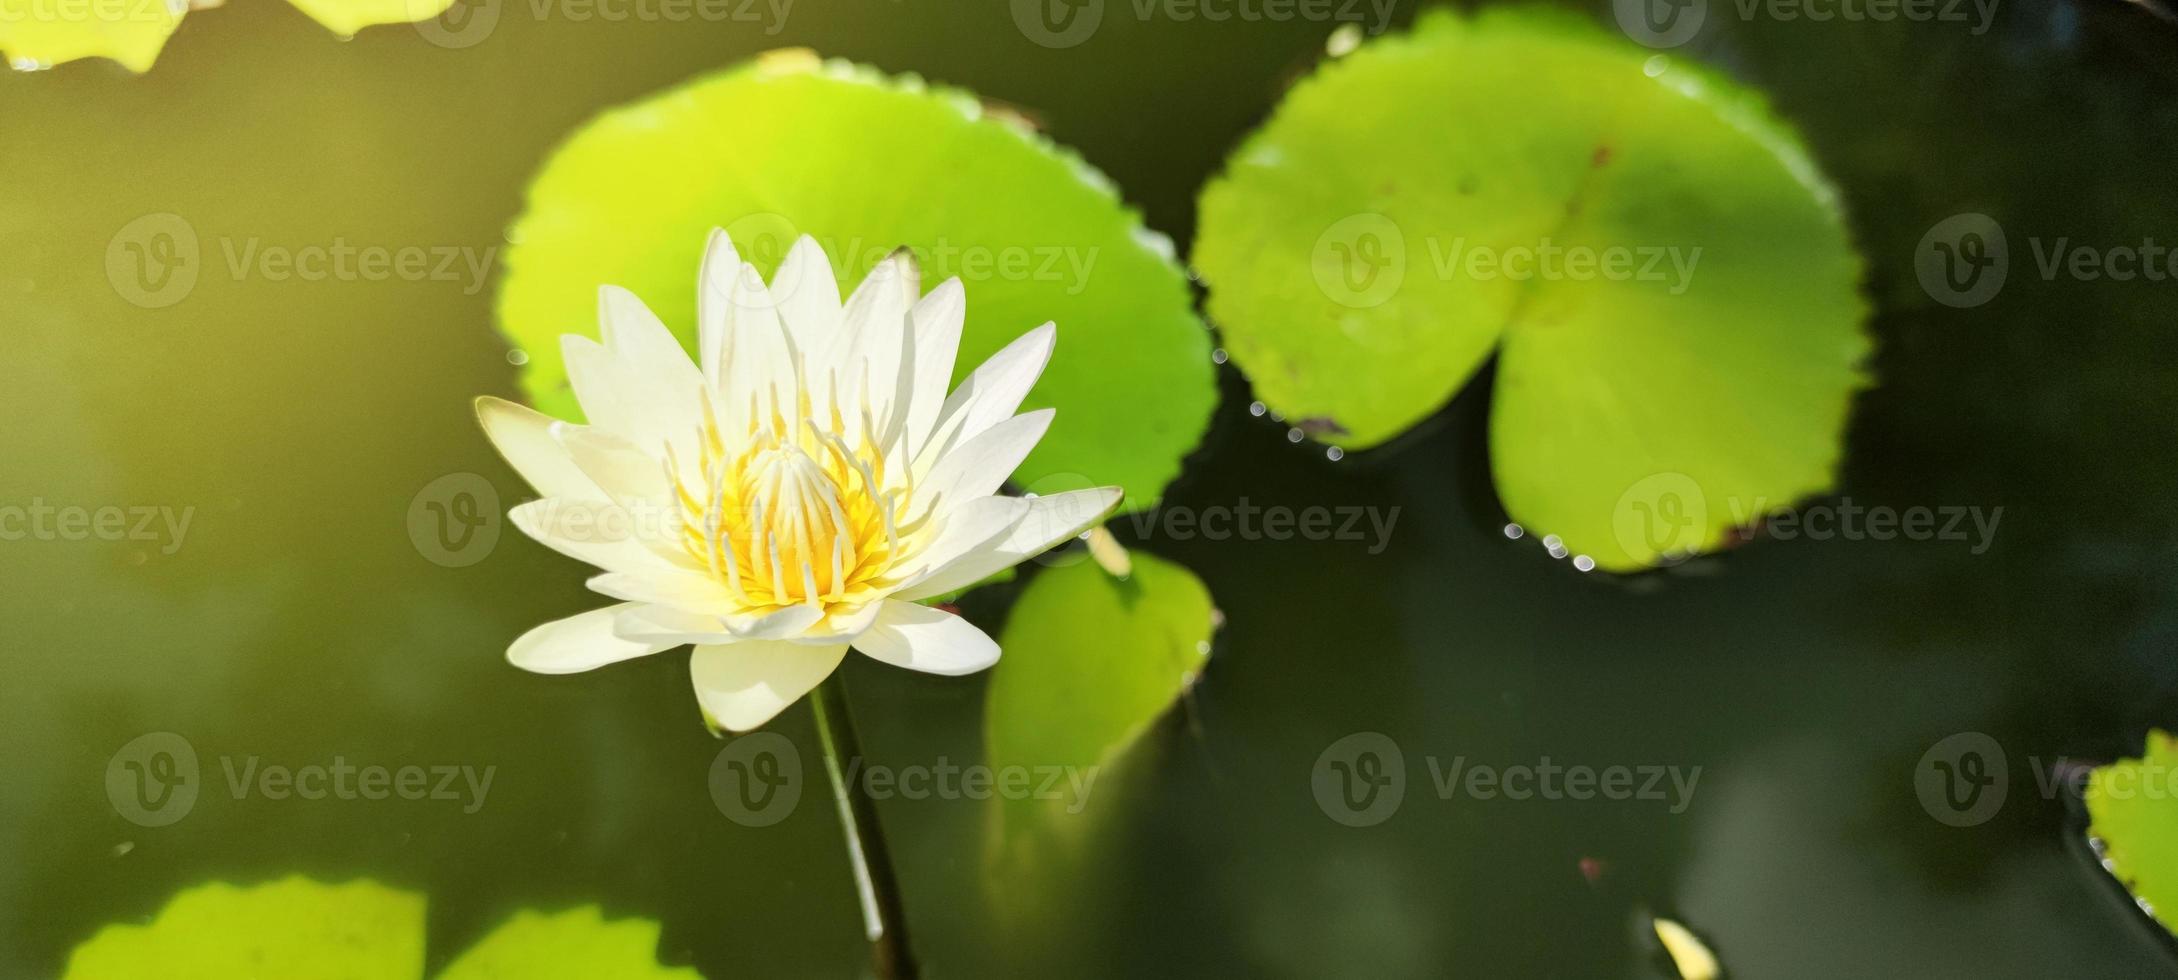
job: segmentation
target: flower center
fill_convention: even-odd
[[[820,606],[863,601],[892,566],[901,549],[900,503],[907,496],[902,488],[886,489],[883,455],[866,443],[857,448],[808,420],[782,434],[783,424],[759,426],[738,449],[724,444],[714,416],[703,432],[700,486],[692,485],[672,459],[667,462],[678,488],[683,546],[749,607]]]

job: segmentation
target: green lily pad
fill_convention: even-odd
[[[422,980],[425,956],[424,896],[363,880],[332,886],[297,876],[249,888],[214,881],[177,894],[148,925],[110,924],[73,952],[64,980],[232,980],[263,977],[284,980]],[[702,980],[692,969],[660,967],[654,958],[660,927],[647,919],[606,921],[595,906],[554,914],[522,911],[448,966],[438,980]]]
[[[1836,198],[1798,139],[1756,95],[1721,77],[1564,16],[1525,8],[1467,19],[1447,13],[1425,17],[1411,34],[1367,44],[1303,81],[1203,192],[1194,263],[1209,288],[1209,313],[1262,400],[1310,436],[1354,450],[1381,445],[1437,411],[1494,351],[1498,362],[1489,441],[1496,486],[1510,516],[1610,570],[1631,570],[1718,546],[1735,528],[1829,486],[1867,343],[1860,271]]]
[[[15,69],[34,70],[85,58],[107,58],[138,74],[149,70],[188,9],[218,5],[219,0],[191,2],[187,0],[0,0],[0,51]],[[452,0],[290,0],[296,8],[334,32],[346,37],[367,26],[416,22],[436,18],[451,6]]]
[[[424,974],[424,897],[363,880],[332,886],[297,876],[248,888],[214,881],[179,893],[148,925],[109,925],[73,952],[64,980],[135,980],[154,976],[166,980],[232,980],[247,977],[278,977],[284,980],[417,980]]]
[[[692,968],[664,968],[654,961],[661,928],[655,922],[639,919],[607,921],[597,906],[587,906],[555,914],[521,911],[443,970],[438,980],[702,980]]]
[[[559,349],[560,334],[596,335],[597,289],[608,283],[634,290],[693,349],[697,268],[709,229],[724,227],[746,258],[770,277],[796,236],[808,233],[823,245],[848,289],[897,246],[919,255],[927,287],[957,275],[965,286],[968,313],[954,380],[1019,335],[1048,320],[1059,325],[1055,358],[1022,408],[1059,407],[1058,421],[1015,476],[1024,485],[1071,475],[1126,488],[1130,510],[1153,501],[1200,438],[1216,398],[1209,337],[1192,312],[1188,283],[1165,238],[1146,231],[1103,176],[1014,119],[987,109],[966,93],[802,53],[780,52],[604,114],[585,126],[551,157],[530,189],[527,209],[512,229],[498,311],[501,328],[527,359],[521,384],[539,410],[575,419]]]
[[[366,27],[427,21],[440,16],[452,5],[453,0],[288,0],[291,4],[323,26],[341,36],[351,36]]]
[[[2090,820],[2089,833],[2098,843],[2106,867],[2165,929],[2178,936],[2178,777],[2178,738],[2156,729],[2148,734],[2142,759],[2124,759],[2091,772],[2084,797]]]
[[[110,0],[106,2],[56,3],[52,0],[0,0],[0,51],[16,69],[39,69],[83,58],[106,57],[135,72],[148,71],[169,37],[178,29],[184,10],[169,6],[166,0]]]
[[[990,836],[986,864],[995,883],[1014,883],[1021,873],[1078,860],[1092,831],[1111,810],[1101,799],[1113,793],[1117,770],[1140,758],[1136,743],[1195,683],[1207,661],[1218,615],[1206,586],[1186,568],[1145,553],[1134,552],[1129,577],[1117,580],[1078,551],[1061,553],[1073,563],[1039,570],[1014,603],[999,641],[1004,654],[992,675],[986,698],[986,754],[994,773],[1064,774],[1048,784],[1049,793],[1001,794]],[[1031,778],[1028,786],[1045,786],[1043,778]],[[1021,888],[1023,902],[1037,899]]]

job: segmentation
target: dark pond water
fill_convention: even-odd
[[[1052,929],[1011,927],[978,886],[979,806],[944,799],[885,803],[917,943],[931,975],[1658,977],[1640,910],[1689,922],[1741,978],[2178,976],[2169,947],[2085,856],[2072,806],[2036,781],[2062,758],[2102,760],[2136,749],[2148,725],[2178,726],[2177,282],[2046,279],[2018,257],[2002,294],[1971,310],[1932,303],[1914,278],[1911,251],[1933,223],[1961,211],[1994,215],[2018,241],[2178,245],[2178,30],[2132,4],[2003,1],[1989,23],[1818,23],[1718,13],[1694,53],[1770,93],[1839,185],[1869,266],[1879,386],[1859,398],[1839,490],[1856,505],[1999,513],[1986,541],[1758,540],[1731,553],[1632,581],[1578,573],[1527,537],[1510,541],[1487,481],[1484,384],[1399,448],[1331,463],[1250,414],[1238,376],[1171,503],[1398,508],[1386,545],[1128,537],[1199,572],[1229,620],[1210,668],[1141,778],[1106,801],[1129,819],[1082,875],[1042,882],[1065,915]],[[510,534],[483,565],[448,569],[422,559],[404,528],[409,501],[432,479],[468,471],[521,494],[470,421],[470,398],[514,389],[484,283],[274,282],[207,273],[184,303],[146,311],[107,285],[107,243],[139,215],[177,213],[210,245],[353,243],[493,248],[547,149],[592,113],[767,48],[794,44],[949,81],[1023,107],[1116,180],[1156,228],[1188,241],[1194,192],[1322,46],[1326,23],[1181,21],[1114,5],[1091,42],[1057,51],[1026,42],[1003,3],[795,2],[782,23],[578,23],[507,6],[485,43],[450,51],[391,27],[343,43],[272,0],[240,0],[188,23],[148,78],[83,64],[0,82],[0,504],[194,508],[181,541],[0,543],[0,976],[49,977],[101,923],[145,917],[175,891],[204,880],[371,877],[430,895],[430,960],[440,964],[516,908],[591,903],[664,922],[664,956],[723,976],[850,976],[862,967],[854,898],[827,807],[757,830],[724,819],[705,789],[717,745],[696,723],[681,657],[659,657],[574,679],[527,676],[502,662],[508,638],[590,602],[569,562]],[[216,777],[215,761],[496,767],[486,804],[235,799],[213,780],[187,820],[147,829],[117,815],[103,788],[115,749],[150,731],[183,734]],[[854,660],[848,668],[867,747],[895,767],[979,758],[982,681],[923,677]],[[1648,801],[1439,798],[1427,765],[1542,765],[1700,767],[1689,795]],[[1330,820],[1310,795],[1312,766],[1332,742],[1359,730],[1388,734],[1407,757],[1407,797],[1391,820],[1359,829]],[[1992,818],[1963,829],[1936,820],[1913,788],[1922,754],[1955,732],[1985,732],[2006,751],[2009,793]],[[814,746],[808,708],[795,708],[778,730]],[[1004,594],[968,606],[996,623]]]

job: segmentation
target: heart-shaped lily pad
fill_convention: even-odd
[[[1754,94],[1710,72],[1636,46],[1576,19],[1533,9],[1470,18],[1427,16],[1409,36],[1373,41],[1304,80],[1204,191],[1194,262],[1209,287],[1209,313],[1263,401],[1308,435],[1352,449],[1380,445],[1432,414],[1497,354],[1490,437],[1495,483],[1508,514],[1610,570],[1635,569],[1718,545],[1733,528],[1829,486],[1866,344],[1860,270],[1834,195],[1794,134]]]
[[[1022,409],[1056,406],[1058,421],[1014,477],[1030,488],[1055,480],[1121,485],[1131,510],[1154,499],[1199,439],[1216,398],[1209,338],[1194,315],[1187,281],[1164,238],[1146,231],[1100,174],[1010,117],[988,110],[967,94],[799,52],[781,52],[609,112],[583,127],[544,165],[512,234],[499,310],[500,326],[527,359],[521,383],[540,410],[574,419],[558,342],[562,333],[596,335],[597,290],[602,283],[622,286],[642,297],[692,350],[698,261],[710,229],[725,228],[747,260],[771,277],[795,238],[806,233],[823,245],[847,289],[897,247],[917,254],[928,286],[958,275],[966,288],[967,314],[954,380],[1014,338],[1048,320],[1058,323],[1057,353]]]

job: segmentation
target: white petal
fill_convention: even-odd
[[[705,715],[720,727],[739,733],[760,727],[821,682],[841,663],[847,644],[821,646],[754,640],[722,645],[697,645],[691,659],[691,680]]]
[[[1012,416],[1047,365],[1055,343],[1056,326],[1048,322],[1017,339],[974,370],[943,404],[934,434],[917,455],[917,467],[927,467],[945,452]]]
[[[883,600],[878,600],[855,606],[834,606],[829,608],[824,618],[810,625],[803,634],[788,638],[797,643],[822,643],[847,642],[869,628],[881,611]]]
[[[700,614],[723,617],[737,610],[738,604],[726,588],[715,580],[698,573],[670,568],[654,568],[632,571],[617,571],[594,576],[585,582],[588,588],[612,598],[663,606]],[[729,627],[715,632],[733,632]]]
[[[770,289],[778,304],[779,312],[797,348],[805,353],[817,351],[840,329],[842,307],[835,276],[824,251],[814,238],[804,235],[795,242],[771,280]]]
[[[645,603],[631,603],[621,607],[615,619],[614,630],[618,636],[630,640],[669,643],[674,645],[730,642],[733,638],[720,617],[700,614],[667,606]]]
[[[917,302],[910,314],[914,330],[915,367],[907,396],[906,451],[910,460],[922,449],[937,421],[947,396],[964,322],[965,298],[961,281],[957,277],[946,280]]]
[[[733,292],[743,264],[730,237],[723,229],[713,228],[698,272],[698,353],[702,375],[715,389],[723,384],[730,346],[729,329],[732,318]]]
[[[966,501],[994,494],[1044,436],[1056,412],[1048,408],[1018,415],[996,425],[944,455],[915,489],[918,500],[912,512],[918,514],[935,507],[941,513]]]
[[[525,534],[559,553],[610,571],[670,570],[674,567],[637,538],[635,517],[614,503],[562,497],[550,497],[518,505],[508,512],[510,521]]]
[[[1016,497],[983,497],[967,501],[934,519],[942,522],[934,538],[918,552],[906,560],[912,569],[905,577],[904,582],[912,583],[974,551],[987,547],[1026,517],[1030,508],[1030,500]]]
[[[645,501],[665,501],[671,489],[663,461],[622,437],[590,428],[561,423],[554,427],[553,435],[580,471],[611,500],[624,504]]]
[[[780,608],[766,614],[729,616],[726,624],[736,636],[753,640],[782,640],[796,637],[825,616],[820,607],[809,605],[796,605]]]
[[[672,391],[693,393],[702,382],[699,370],[670,331],[644,303],[629,290],[607,284],[600,289],[600,329],[604,344],[615,356],[641,376]]]
[[[859,435],[862,415],[866,409],[872,424],[882,429],[890,423],[904,427],[904,418],[895,420],[891,415],[905,378],[912,378],[913,356],[908,350],[914,336],[908,315],[920,291],[920,272],[911,252],[901,248],[877,264],[849,298],[843,310],[841,330],[829,342],[823,355],[812,361],[832,378],[838,406],[851,435]]]
[[[536,627],[515,640],[508,650],[508,660],[516,666],[536,673],[563,674],[584,671],[668,649],[675,644],[622,638],[613,631],[616,617],[629,606],[620,605],[597,609]]]
[[[1000,647],[982,630],[953,613],[909,602],[888,599],[872,627],[852,642],[854,647],[872,658],[901,667],[940,675],[962,675],[985,669],[999,660]]]
[[[907,583],[893,594],[895,598],[912,600],[932,597],[970,586],[1001,570],[1016,565],[1079,533],[1106,517],[1118,504],[1123,494],[1119,487],[1105,487],[1030,498],[1028,512],[1003,535]]]
[[[730,355],[726,364],[721,406],[736,433],[777,416],[791,426],[799,416],[797,404],[801,393],[801,358],[779,317],[774,298],[753,265],[744,264],[734,291],[736,301],[731,306],[731,322],[728,328]]]
[[[502,455],[523,479],[543,495],[591,498],[602,497],[602,492],[576,465],[552,434],[554,424],[570,425],[518,404],[494,397],[483,397],[476,400],[477,415],[487,436]]]
[[[671,385],[647,376],[592,339],[572,334],[562,337],[563,354],[571,387],[593,427],[643,446],[661,446],[691,436],[699,391]]]

